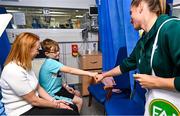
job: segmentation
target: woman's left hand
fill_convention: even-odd
[[[158,83],[158,77],[150,75],[144,74],[135,74],[133,75],[135,79],[135,80],[139,82],[142,87],[142,88],[146,88],[151,89],[156,88]]]
[[[58,103],[63,103],[64,104],[69,105],[69,103],[65,101],[61,100],[53,100],[53,102]]]

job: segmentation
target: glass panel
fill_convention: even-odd
[[[180,8],[173,8],[173,12],[172,15],[177,17],[180,18]]]
[[[90,22],[90,18],[88,12],[89,12],[88,9],[68,9],[50,8],[45,8],[21,7],[22,8],[16,7],[6,7],[7,12],[12,14],[13,16],[12,22],[13,26],[13,28],[47,28],[66,29],[75,29],[86,28],[91,24]]]
[[[172,15],[177,17],[180,18],[180,4],[176,2],[174,2],[172,13]]]

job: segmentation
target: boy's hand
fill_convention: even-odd
[[[92,77],[96,77],[94,76],[98,74],[98,72],[89,72],[89,76]]]
[[[77,90],[75,90],[74,93],[76,96],[81,97],[81,95],[79,91]]]
[[[89,76],[94,78],[93,79],[93,80],[91,81],[96,82],[95,76],[99,73],[97,72],[89,72]]]
[[[66,89],[69,93],[74,94],[75,94],[75,90],[71,87],[67,86]]]
[[[68,92],[77,96],[81,97],[81,95],[79,91],[77,90],[75,90],[71,87],[67,86],[66,89]]]
[[[99,82],[104,78],[103,75],[104,74],[97,74],[97,76],[96,74],[94,78],[97,84]]]

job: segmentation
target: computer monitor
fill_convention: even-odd
[[[98,8],[95,6],[90,6],[89,11],[89,15],[92,16],[97,16],[98,14]]]

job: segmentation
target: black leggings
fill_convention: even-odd
[[[75,95],[71,93],[70,93],[63,87],[60,89],[61,90],[56,93],[55,94],[55,95],[60,96],[61,96],[73,99]],[[78,112],[78,109],[76,105],[74,104],[69,104],[69,105],[74,111]]]
[[[64,109],[56,109],[52,108],[40,107],[33,107],[33,108],[26,112],[21,115],[79,115],[79,113],[72,110]]]
[[[73,99],[75,95],[71,93],[70,93],[63,87],[60,89],[61,90],[56,93],[55,94],[55,95],[60,96],[61,96]]]

